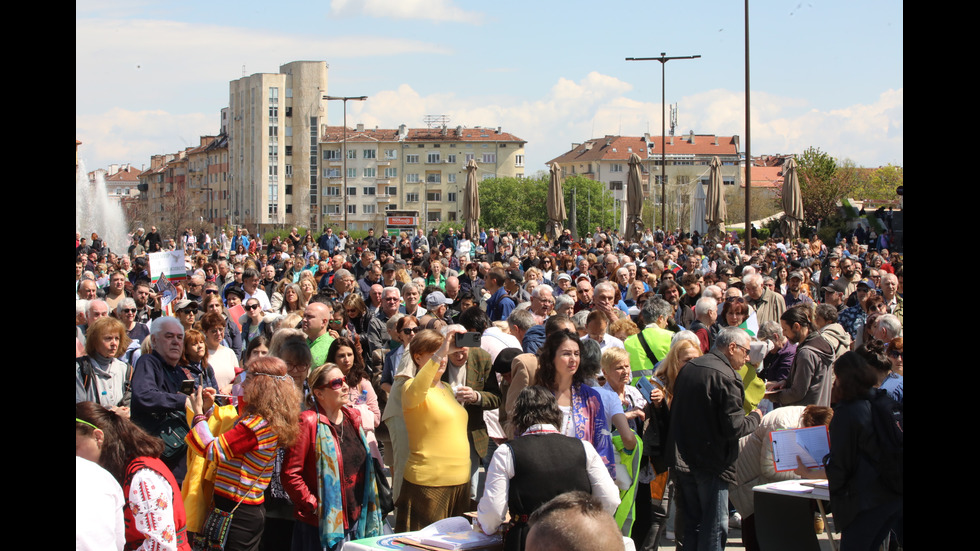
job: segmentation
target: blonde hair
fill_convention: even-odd
[[[700,357],[702,354],[699,346],[687,339],[677,341],[670,350],[656,372],[656,376],[663,380],[666,386],[667,393],[672,395],[675,381],[679,372],[684,365],[680,359],[682,353],[690,348],[696,352],[695,357]]]

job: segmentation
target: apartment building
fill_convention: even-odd
[[[227,200],[228,222],[258,231],[297,225],[317,228],[321,226],[319,127],[327,121],[327,101],[322,98],[327,92],[327,63],[323,61],[295,61],[281,66],[278,73],[257,73],[230,82],[229,106],[222,113],[222,128],[227,128],[229,157],[230,195]]]
[[[345,221],[349,230],[362,230],[383,225],[385,212],[391,210],[414,210],[419,212],[420,224],[428,228],[444,223],[461,220],[467,163],[471,158],[477,162],[479,181],[497,177],[524,177],[524,141],[500,128],[464,127],[409,128],[402,124],[396,129],[366,129],[359,123],[355,128],[348,128],[345,135],[343,127],[323,127],[320,146],[322,164],[321,209],[325,222],[342,227]]]
[[[663,146],[657,145],[661,137],[648,134],[638,137],[608,135],[581,143],[574,143],[569,151],[551,160],[547,164],[558,163],[566,176],[578,174],[603,183],[615,198],[618,212],[623,212],[625,208],[627,174],[629,170],[628,160],[634,152],[642,159],[641,181],[645,197],[651,198],[656,205],[661,202],[661,153],[665,153],[666,168],[665,172],[668,209],[689,211],[694,199],[697,182],[707,185],[710,172],[710,160],[717,155],[722,162],[722,173],[727,195],[737,195],[737,185],[743,178],[740,171],[739,136],[696,135],[692,132],[681,136],[666,136]]]

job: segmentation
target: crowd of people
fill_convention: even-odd
[[[135,232],[127,251],[110,251],[95,233],[90,242],[76,233],[76,547],[80,549],[339,549],[344,542],[382,534],[390,512],[395,532],[415,531],[441,519],[477,510],[475,527],[489,534],[503,531],[505,549],[542,549],[566,539],[571,550],[595,541],[612,525],[638,549],[655,550],[666,537],[689,549],[723,549],[730,525],[741,527],[746,549],[758,549],[751,487],[790,477],[826,477],[842,549],[873,549],[890,533],[902,540],[901,445],[903,394],[903,257],[861,231],[825,245],[818,238],[708,241],[701,236],[647,229],[635,242],[600,228],[583,240],[486,229],[475,235],[416,231],[354,239],[329,227],[319,236],[297,230],[267,240],[242,228],[166,239],[153,227]],[[766,442],[771,430],[828,425],[831,453],[816,467],[776,474]],[[167,299],[150,270],[149,253],[176,249],[185,251],[186,275]],[[896,432],[884,436],[879,419],[887,412]],[[594,534],[569,538],[594,523]],[[614,536],[606,549],[624,548]]]

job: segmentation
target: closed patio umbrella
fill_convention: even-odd
[[[641,179],[641,159],[636,153],[632,153],[628,161],[629,167],[627,179],[627,216],[625,234],[627,240],[635,242],[641,239],[644,227],[641,218],[643,202],[643,197]]]
[[[708,225],[708,239],[718,241],[725,237],[725,221],[727,217],[727,207],[724,196],[723,182],[721,172],[721,162],[718,156],[714,156],[710,163],[710,175],[705,207],[705,221]]]
[[[784,163],[783,174],[784,179],[781,199],[784,215],[780,222],[780,227],[783,237],[789,239],[798,239],[800,235],[800,229],[804,215],[801,193],[795,159],[791,157]]]
[[[466,167],[467,173],[464,191],[463,216],[467,236],[471,239],[479,238],[479,220],[481,213],[480,209],[478,185],[476,173],[478,167],[474,159],[470,159]]]
[[[553,163],[550,169],[550,178],[547,196],[546,206],[549,219],[546,228],[546,235],[552,240],[557,240],[563,231],[563,223],[567,216],[564,201],[564,195],[562,183],[561,169],[557,163]]]

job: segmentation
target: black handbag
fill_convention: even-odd
[[[189,432],[189,428],[183,412],[170,411],[166,413],[153,414],[155,422],[148,431],[152,435],[161,439],[165,446],[164,450],[161,455],[161,459],[165,462],[178,459],[186,452],[187,447],[185,438]]]
[[[394,510],[394,504],[392,491],[386,476],[385,476],[383,466],[376,457],[372,457],[374,464],[374,471],[377,484],[377,493],[378,505],[382,513],[382,517],[387,516],[390,512]]]

